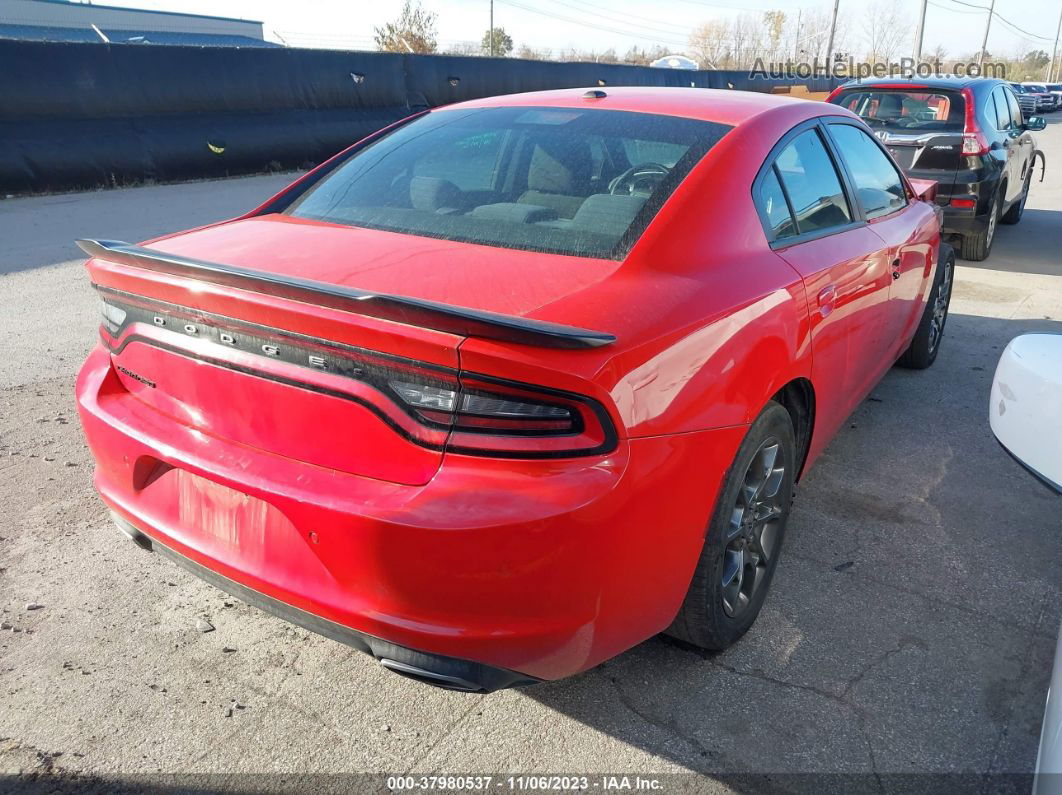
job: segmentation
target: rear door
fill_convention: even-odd
[[[1016,138],[1020,143],[1018,176],[1023,184],[1033,166],[1032,162],[1035,150],[1035,143],[1031,135],[1025,130],[1023,114],[1015,94],[1008,86],[1001,86],[999,90],[1001,96],[1007,104],[1009,109],[1012,128],[1016,131]]]
[[[813,376],[816,384],[818,421],[824,433],[817,438],[829,438],[889,365],[886,321],[891,275],[884,244],[858,213],[818,121],[796,127],[777,145],[754,183],[754,197],[773,250],[799,272],[807,290],[813,347]]]
[[[1024,176],[1024,155],[1022,147],[1022,123],[1019,109],[1019,117],[1015,118],[1003,86],[997,86],[990,95],[986,115],[994,121],[995,134],[993,138],[1000,141],[1005,159],[1003,171],[1007,181],[1004,201],[1008,203],[1021,193]]]
[[[827,124],[831,139],[846,170],[853,191],[870,226],[887,248],[892,280],[889,291],[889,311],[883,320],[894,356],[898,356],[913,332],[921,314],[925,289],[932,267],[937,226],[933,212],[922,203],[911,201],[902,176],[878,143],[856,123],[838,119]]]

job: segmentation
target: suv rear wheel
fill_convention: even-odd
[[[751,626],[760,612],[778,562],[792,501],[796,461],[796,446],[793,425],[788,410],[772,400],[751,426],[727,475],[708,528],[698,564],[682,607],[666,634],[704,649],[721,650],[736,642]]]
[[[988,257],[991,249],[1000,213],[1000,193],[993,196],[985,229],[973,234],[965,235],[961,238],[961,255],[963,259],[971,261],[982,261]]]

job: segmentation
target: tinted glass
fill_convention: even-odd
[[[1020,106],[1014,94],[1005,88],[1001,90],[1007,101],[1011,114],[1012,123],[1014,127],[1019,127],[1023,124],[1023,120]]]
[[[668,116],[607,110],[520,107],[442,110],[412,121],[350,157],[285,211],[293,216],[409,234],[511,248],[600,257],[621,258],[694,164],[731,128],[722,124]]]
[[[787,203],[774,168],[766,173],[761,183],[758,198],[758,203],[763,215],[767,220],[771,236],[775,240],[796,235],[796,229]]]
[[[998,130],[1006,130],[1012,125],[1011,115],[1011,111],[1003,93],[1004,90],[1001,87],[994,90],[990,97],[990,104],[989,111],[995,121],[995,125]]]
[[[963,131],[965,101],[961,93],[948,91],[875,90],[867,88],[842,92],[834,102],[861,116],[869,126],[901,132],[907,130],[914,132],[938,131],[959,132]]]
[[[887,214],[906,205],[906,194],[900,174],[874,140],[865,132],[852,125],[832,124],[830,128],[841,155],[850,172],[856,193],[869,219]]]
[[[819,135],[814,129],[801,134],[781,152],[775,163],[792,205],[799,234],[847,224],[851,219],[851,214],[838,175]]]

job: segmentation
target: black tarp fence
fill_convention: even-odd
[[[546,89],[628,85],[675,86],[771,91],[773,86],[804,85],[811,91],[828,91],[835,83],[828,78],[770,80],[735,71],[687,71],[612,64],[539,62],[511,59],[314,50],[287,48],[160,47],[132,44],[70,43],[0,40],[0,193],[55,190],[208,177],[302,167],[321,161],[362,137],[417,110],[484,96]]]

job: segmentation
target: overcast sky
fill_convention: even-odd
[[[716,0],[494,0],[494,25],[505,28],[518,46],[525,43],[535,48],[594,50],[614,49],[621,54],[634,45],[645,47],[660,44],[681,53],[692,28],[710,19],[778,8],[795,17],[799,9],[830,9],[832,0]],[[283,39],[293,46],[373,48],[373,28],[398,16],[403,0],[101,0],[100,4],[179,11],[263,20],[267,39]],[[996,0],[996,10],[1006,21],[994,18],[987,48],[990,52],[1011,53],[1033,49],[1052,50],[1062,0]],[[988,12],[971,6],[987,6],[990,0],[929,0],[924,51],[930,51],[940,43],[952,58],[978,50]],[[423,7],[437,12],[440,46],[445,47],[458,42],[478,40],[489,26],[489,0],[424,0]],[[840,0],[841,10],[851,18],[854,49],[859,47],[859,10],[866,7],[868,0]],[[898,8],[914,22],[921,0],[894,0]],[[1027,36],[1008,26],[1007,22],[1026,30]]]

